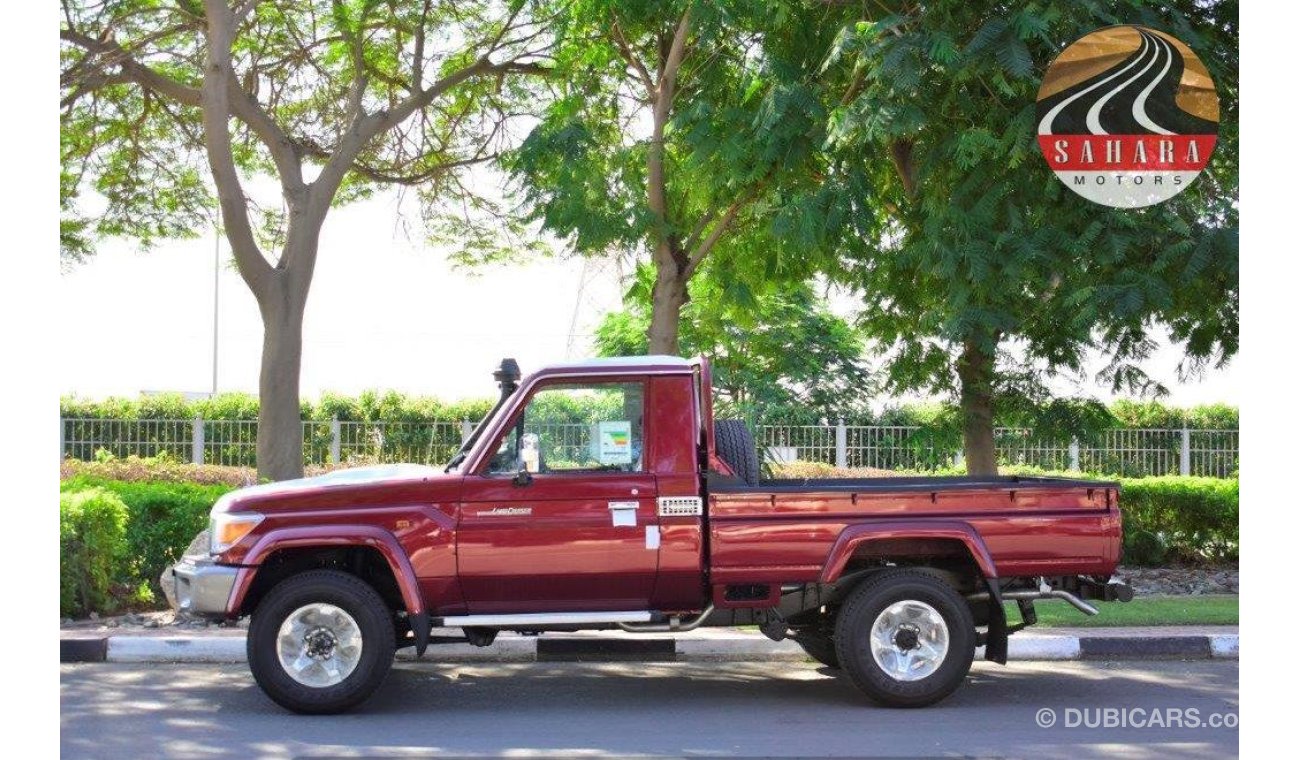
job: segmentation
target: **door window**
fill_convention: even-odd
[[[582,383],[545,386],[533,394],[522,413],[505,435],[489,466],[489,473],[510,474],[523,470],[535,473],[594,472],[639,472],[643,470],[644,429],[643,424],[644,385],[640,383]]]

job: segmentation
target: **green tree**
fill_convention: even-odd
[[[721,413],[750,417],[777,417],[786,422],[816,423],[864,408],[871,390],[860,362],[864,341],[848,322],[832,313],[810,283],[775,283],[755,293],[745,290],[728,292],[726,278],[707,268],[690,283],[690,300],[683,310],[680,342],[682,353],[709,357]],[[596,331],[596,347],[600,356],[646,355],[654,273],[643,265],[622,311],[608,314]]]
[[[850,240],[839,276],[863,290],[867,299],[861,323],[878,348],[888,352],[891,388],[953,393],[960,401],[966,462],[972,475],[996,470],[993,430],[994,408],[1028,398],[1041,405],[1045,376],[1062,371],[1081,372],[1087,352],[1100,349],[1111,361],[1102,376],[1117,389],[1150,390],[1153,385],[1140,367],[1163,329],[1186,348],[1185,372],[1228,361],[1237,351],[1237,112],[1237,4],[1233,2],[1036,2],[998,7],[951,1],[873,5],[870,14],[847,26],[825,66],[850,82],[854,94],[830,114],[829,150],[867,162],[886,233]],[[1066,45],[1089,31],[1115,23],[1137,23],[1167,31],[1190,45],[1206,63],[1218,87],[1222,114],[1219,144],[1210,167],[1187,190],[1169,202],[1136,210],[1112,209],[1080,199],[1055,178],[1036,148],[1035,96],[1045,68]]]
[[[827,110],[817,71],[845,11],[835,6],[749,0],[648,2],[644,0],[567,0],[558,7],[556,68],[564,74],[551,79],[553,99],[508,166],[521,182],[526,206],[544,228],[564,238],[579,255],[646,252],[654,270],[647,334],[650,353],[678,354],[682,310],[689,299],[689,282],[709,259],[737,283],[756,286],[772,277],[803,280],[813,257],[847,217],[807,208],[862,194],[845,192],[858,174],[838,171],[828,178],[821,151]]]
[[[68,0],[61,25],[62,249],[66,261],[86,256],[98,236],[131,236],[146,245],[159,238],[185,236],[210,223],[211,208],[216,205],[239,272],[258,302],[264,327],[257,450],[259,475],[275,479],[301,475],[303,463],[299,403],[302,322],[323,222],[330,208],[364,196],[379,185],[415,186],[429,216],[450,205],[481,208],[492,200],[476,197],[459,179],[466,168],[491,159],[504,148],[509,104],[523,100],[521,75],[540,72],[549,43],[530,6],[522,1],[384,3],[377,0],[251,0],[103,1]],[[244,189],[254,177],[274,177],[281,197],[279,208],[258,206]],[[104,199],[103,212],[87,212],[77,200],[88,189]]]

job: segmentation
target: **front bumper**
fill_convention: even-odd
[[[225,615],[239,568],[216,564],[209,556],[185,556],[172,569],[177,611],[203,615]]]

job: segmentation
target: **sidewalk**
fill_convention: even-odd
[[[685,634],[633,634],[616,631],[596,631],[525,636],[503,633],[491,647],[481,648],[467,644],[431,645],[422,659],[433,662],[519,662],[596,660],[651,661],[806,661],[808,657],[794,641],[773,642],[757,632],[730,628],[709,628]],[[1237,626],[1173,626],[1118,628],[1035,628],[1012,635],[1009,644],[1009,660],[1166,659],[1238,658],[1239,634]],[[245,662],[245,630],[241,628],[168,628],[73,628],[61,630],[61,662]],[[458,629],[434,629],[433,635],[458,636]],[[399,651],[398,659],[416,660],[412,648]]]

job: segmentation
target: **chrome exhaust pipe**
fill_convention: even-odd
[[[1058,599],[1064,600],[1086,615],[1092,616],[1098,614],[1098,609],[1070,592],[1058,589],[1043,589],[1032,591],[1027,590],[1002,592],[1001,596],[1004,601]],[[991,597],[987,591],[965,596],[970,601],[988,601]]]
[[[697,628],[714,612],[714,606],[711,602],[704,610],[688,621],[684,622],[680,616],[672,615],[666,623],[651,623],[645,624],[637,623],[617,622],[618,627],[627,632],[640,633],[688,632]]]
[[[1081,612],[1090,616],[1098,615],[1098,609],[1070,592],[1057,589],[1047,591],[1013,591],[1002,594],[1003,599],[1017,600],[1024,599],[1040,599],[1053,598],[1065,600]]]

